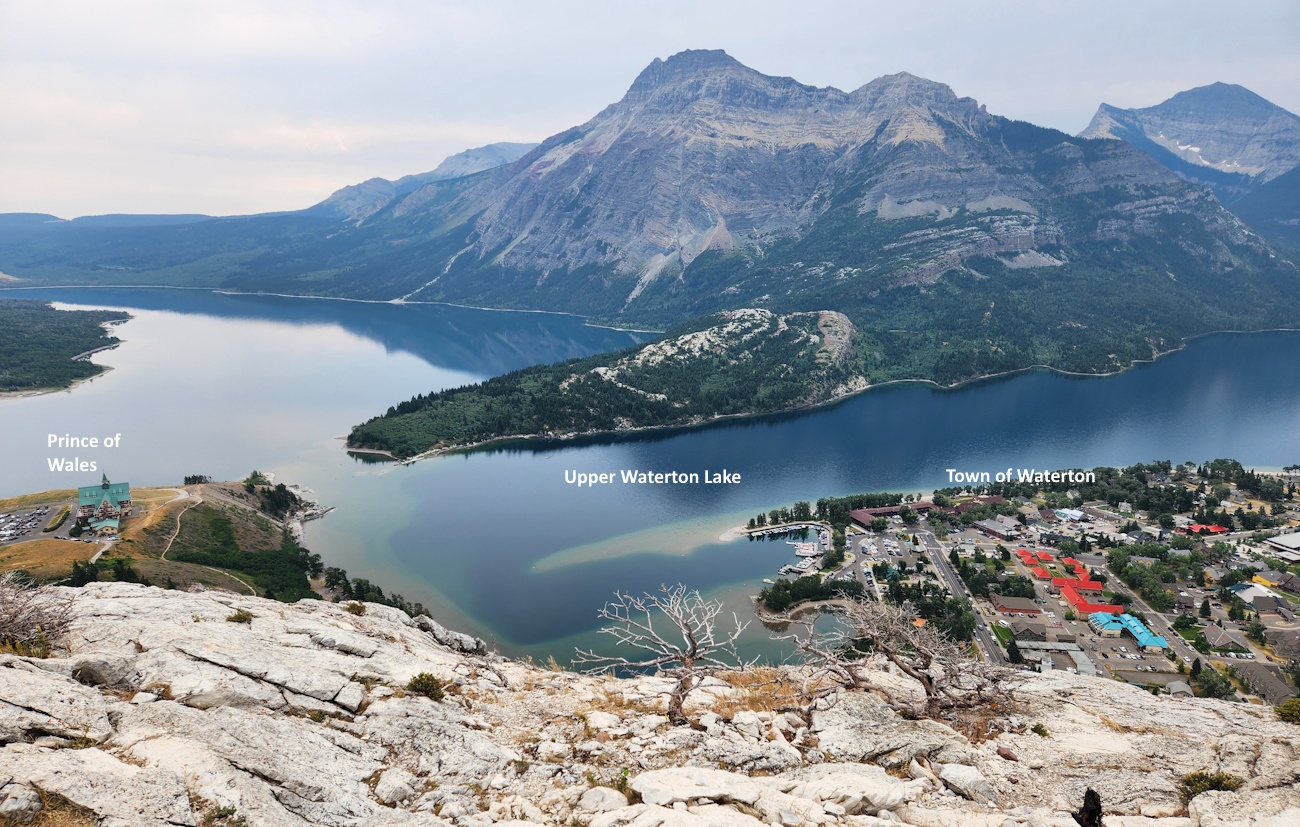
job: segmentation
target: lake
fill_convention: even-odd
[[[646,335],[593,327],[563,315],[224,294],[190,290],[73,288],[0,292],[0,297],[53,299],[63,306],[128,308],[135,318],[117,329],[124,345],[93,357],[114,370],[70,391],[0,402],[0,496],[99,480],[48,471],[46,434],[123,433],[122,448],[80,453],[115,478],[141,485],[175,484],[187,473],[237,480],[256,467],[309,489],[335,512],[307,525],[306,544],[332,564],[430,606],[439,620],[491,640],[506,654],[569,660],[574,646],[592,643],[597,610],[614,590],[640,591],[680,581],[722,598],[741,615],[748,614],[748,597],[791,556],[784,542],[721,541],[721,535],[754,514],[801,499],[871,490],[920,492],[948,484],[945,469],[1059,468],[1232,457],[1259,469],[1300,461],[1300,333],[1206,336],[1174,354],[1114,377],[1082,378],[1036,370],[944,391],[921,383],[893,384],[809,413],[722,422],[705,428],[564,443],[520,443],[404,465],[362,462],[344,452],[341,439],[353,425],[408,397],[533,364],[629,346]],[[722,471],[740,472],[740,485],[607,485],[581,488],[565,483],[565,471]],[[752,651],[772,651],[757,627],[746,637]]]

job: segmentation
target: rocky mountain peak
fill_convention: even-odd
[[[1158,105],[1139,109],[1123,109],[1103,103],[1081,137],[1122,139],[1147,152],[1183,176],[1212,186],[1221,197],[1228,201],[1250,187],[1270,180],[1300,165],[1300,117],[1270,102],[1246,88],[1234,84],[1216,83],[1180,92]],[[1219,174],[1201,182],[1197,170]]]
[[[1296,117],[1283,109],[1241,85],[1218,82],[1179,92],[1154,109],[1160,109],[1168,113],[1209,114],[1223,118],[1252,118],[1258,120],[1265,120],[1276,115]]]
[[[675,54],[664,60],[656,58],[635,80],[618,106],[644,108],[661,111],[686,111],[700,104],[749,109],[777,109],[807,106],[820,100],[842,100],[845,93],[833,88],[820,89],[800,83],[791,78],[765,75],[742,64],[721,50],[690,50]]]

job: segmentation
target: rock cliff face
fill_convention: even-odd
[[[1178,93],[1161,104],[1141,109],[1120,109],[1103,103],[1081,137],[1121,139],[1143,150],[1184,178],[1212,187],[1226,204],[1300,165],[1300,117],[1237,85],[1218,83]]]
[[[1203,220],[1217,209],[1181,192],[1170,172],[1125,144],[1093,146],[1060,133],[990,115],[975,99],[957,97],[948,86],[904,73],[879,78],[852,92],[813,87],[751,70],[720,51],[688,51],[649,65],[620,100],[580,126],[549,138],[527,156],[457,193],[433,183],[405,195],[371,219],[388,228],[467,226],[468,234],[434,280],[407,297],[523,303],[527,305],[601,314],[636,312],[663,300],[664,292],[689,294],[705,286],[689,269],[704,252],[759,254],[774,244],[824,233],[856,238],[876,255],[827,250],[823,243],[808,251],[825,269],[814,274],[801,267],[780,286],[785,294],[827,285],[848,266],[858,280],[880,272],[876,289],[935,280],[973,256],[1029,253],[1035,262],[1062,263],[1036,254],[1080,239],[1080,228],[1055,215],[1057,202],[1075,196],[1127,190],[1108,220],[1128,228],[1132,220],[1121,207],[1159,195],[1169,213],[1187,212]],[[744,276],[733,267],[731,287]]]
[[[94,584],[75,593],[76,629],[65,655],[45,660],[0,656],[0,816],[28,823],[42,803],[63,796],[104,827],[155,827],[219,823],[256,825],[474,825],[583,824],[595,827],[795,825],[1070,826],[1087,787],[1099,791],[1109,826],[1294,825],[1300,817],[1300,732],[1262,708],[1205,700],[1173,700],[1107,681],[1053,673],[1028,683],[997,737],[974,743],[939,722],[904,720],[869,694],[845,694],[805,718],[770,710],[771,690],[751,680],[709,681],[687,709],[700,727],[671,727],[661,712],[663,683],[655,679],[608,680],[484,659],[478,642],[372,603],[361,616],[315,600],[291,605],[218,593],[179,593],[125,584]],[[1236,793],[1203,793],[1182,809],[1175,782],[1195,770],[1222,770],[1247,780]],[[403,690],[412,675],[430,672],[450,684],[441,702]],[[1041,721],[1051,733],[1044,739],[1027,730]],[[253,616],[248,623],[228,620],[241,609]]]

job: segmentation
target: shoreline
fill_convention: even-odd
[[[930,385],[941,391],[954,391],[979,382],[1007,377],[1036,370],[1044,370],[1064,376],[1080,378],[1107,378],[1124,374],[1140,365],[1155,363],[1158,359],[1183,351],[1190,342],[1213,335],[1243,335],[1278,332],[1300,333],[1300,328],[1270,328],[1255,330],[1217,330],[1182,338],[1180,346],[1168,350],[1155,352],[1150,359],[1133,359],[1126,367],[1103,373],[1085,373],[1067,370],[1043,364],[1035,364],[1016,369],[973,377],[948,385],[943,385],[932,379],[916,378],[894,379],[853,390],[813,403],[769,411],[714,415],[692,423],[641,426],[620,430],[597,429],[560,435],[536,434],[501,436],[462,445],[427,450],[407,458],[398,458],[385,449],[359,449],[345,446],[348,451],[380,454],[391,457],[401,466],[449,454],[472,451],[495,445],[531,441],[551,441],[558,443],[585,438],[614,437],[658,431],[691,430],[728,420],[752,419],[808,412],[841,403],[866,392],[899,384],[914,383]]]
[[[97,365],[101,370],[90,376],[76,379],[66,386],[38,388],[19,391],[0,391],[0,400],[36,397],[56,393],[73,390],[81,384],[106,375],[114,369],[112,365]],[[80,353],[69,358],[69,361],[90,361],[90,357],[97,353],[115,349],[127,341],[114,336],[112,341],[96,348]],[[133,319],[128,313],[125,318],[102,322],[100,326],[109,334],[114,333],[112,329]],[[1,291],[11,288],[0,288]]]
[[[629,333],[660,334],[663,330],[620,327],[590,322],[590,317],[570,312],[546,310],[492,307],[437,301],[406,301],[402,299],[363,299],[346,297],[264,292],[251,292],[231,290],[210,286],[156,285],[146,284],[60,284],[34,285],[0,286],[0,292],[26,290],[63,289],[160,289],[204,291],[226,296],[269,296],[285,298],[333,301],[401,306],[413,305],[442,306],[490,312],[536,314],[562,316],[580,319],[586,327]],[[23,280],[12,277],[17,281]]]
[[[78,378],[65,387],[47,388],[40,388],[18,391],[0,391],[0,401],[12,399],[32,398],[51,394],[71,391],[80,385],[102,377],[115,369],[110,365],[101,365],[102,370],[93,376]],[[117,346],[113,345],[90,352],[93,353],[110,349]]]

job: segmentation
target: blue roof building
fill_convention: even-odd
[[[1163,650],[1168,648],[1164,637],[1156,635],[1137,618],[1127,613],[1121,614],[1117,617],[1102,613],[1095,613],[1089,617],[1089,624],[1096,632],[1105,636],[1115,637],[1125,631],[1134,638],[1139,647],[1148,650]]]

